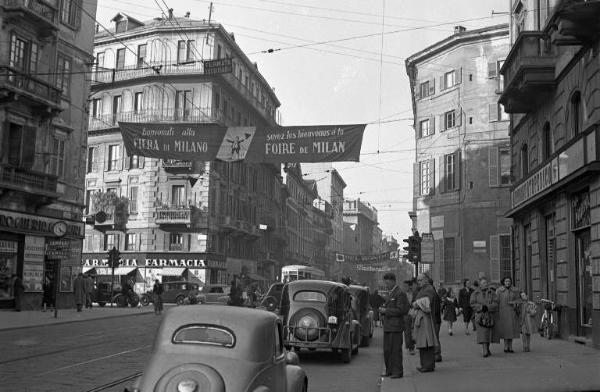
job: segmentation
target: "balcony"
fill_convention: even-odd
[[[9,22],[17,24],[24,22],[30,22],[41,30],[43,35],[50,35],[58,31],[57,18],[58,11],[55,7],[42,0],[3,0],[2,7],[6,16],[13,19]]]
[[[153,63],[146,63],[141,66],[128,66],[121,69],[116,69],[100,67],[96,67],[92,70],[91,77],[91,81],[92,89],[96,86],[108,83],[112,83],[136,79],[153,77],[160,78],[164,76],[200,74],[204,74],[204,67],[202,61],[177,64]]]
[[[166,206],[160,206],[156,208],[156,216],[155,220],[156,224],[163,226],[183,226],[196,229],[201,228],[205,228],[207,223],[207,218],[198,207],[190,205],[168,205]]]
[[[232,216],[220,216],[219,219],[219,225],[220,229],[224,232],[232,232],[236,229],[235,220],[230,217]]]
[[[108,230],[118,230],[125,231],[125,225],[114,212],[106,212],[106,210],[102,216],[103,220],[98,218],[99,214],[95,214],[96,217],[93,224],[95,229],[104,232]]]
[[[558,45],[584,45],[593,43],[600,33],[600,25],[597,23],[600,18],[600,0],[565,0],[558,7],[554,17],[558,35],[554,42]]]
[[[44,112],[48,111],[60,111],[60,90],[49,83],[43,80],[28,74],[9,66],[0,66],[0,101],[19,100],[24,99],[32,106],[41,108]]]
[[[138,123],[159,123],[163,122],[170,123],[224,123],[223,113],[208,107],[206,108],[200,108],[184,109],[174,108],[151,110],[134,111],[103,115],[89,118],[89,130],[97,130],[118,128],[118,121]]]
[[[34,171],[24,168],[5,165],[0,164],[0,187],[6,189],[23,192],[33,195],[37,195],[54,199],[60,196],[57,191],[57,177],[53,175]]]
[[[536,107],[540,99],[546,96],[547,92],[555,87],[556,82],[555,75],[555,58],[546,49],[546,42],[543,33],[538,31],[525,31],[520,34],[508,55],[505,62],[500,71],[504,78],[504,90],[499,100],[504,106],[507,113],[526,113]]]

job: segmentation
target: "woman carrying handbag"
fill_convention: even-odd
[[[488,279],[483,275],[479,280],[479,288],[475,290],[471,296],[470,302],[471,306],[475,312],[475,320],[477,324],[476,338],[477,343],[482,345],[482,356],[487,357],[491,355],[490,348],[490,343],[499,343],[500,339],[494,331],[494,326],[496,322],[498,306],[498,297],[495,290],[488,286]]]

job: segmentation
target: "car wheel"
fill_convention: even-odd
[[[143,295],[140,301],[143,306],[148,306],[150,304],[150,300],[149,296],[145,295]]]
[[[128,303],[127,304],[127,300],[124,295],[119,295],[115,297],[114,301],[117,305],[117,307],[127,307]]]
[[[345,363],[349,363],[351,360],[352,353],[350,348],[344,348],[342,349],[341,350],[341,358],[344,364]]]
[[[104,307],[106,304],[106,302],[98,302],[98,304],[100,307]]]
[[[184,296],[178,296],[176,299],[176,304],[178,305],[182,305],[184,304],[184,300],[185,300]]]

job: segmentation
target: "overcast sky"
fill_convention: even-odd
[[[455,25],[461,25],[471,29],[508,22],[509,0],[325,0],[214,0],[212,20],[223,25],[227,31],[234,33],[238,44],[251,60],[258,62],[258,69],[274,89],[281,103],[282,125],[303,125],[368,123],[364,136],[360,163],[335,163],[347,185],[345,196],[365,200],[378,209],[380,226],[384,233],[393,235],[400,240],[410,234],[410,222],[408,214],[412,207],[412,167],[415,147],[410,92],[404,61],[407,57],[452,34]],[[210,0],[99,0],[97,20],[108,28],[111,18],[121,11],[143,21],[157,17],[168,8],[173,8],[175,16],[182,16],[189,11],[192,19],[208,19]],[[502,13],[492,17],[492,11]],[[273,48],[273,53],[263,53]]]

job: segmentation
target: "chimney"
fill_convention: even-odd
[[[454,34],[458,34],[466,31],[466,28],[463,26],[455,26],[454,29]]]
[[[235,40],[235,36],[233,32],[231,32],[230,34],[230,38],[231,37],[234,42]]]
[[[173,8],[170,8],[168,11],[168,19],[173,19]]]
[[[188,11],[187,13],[186,11],[185,18],[189,18],[190,16],[190,12]]]

